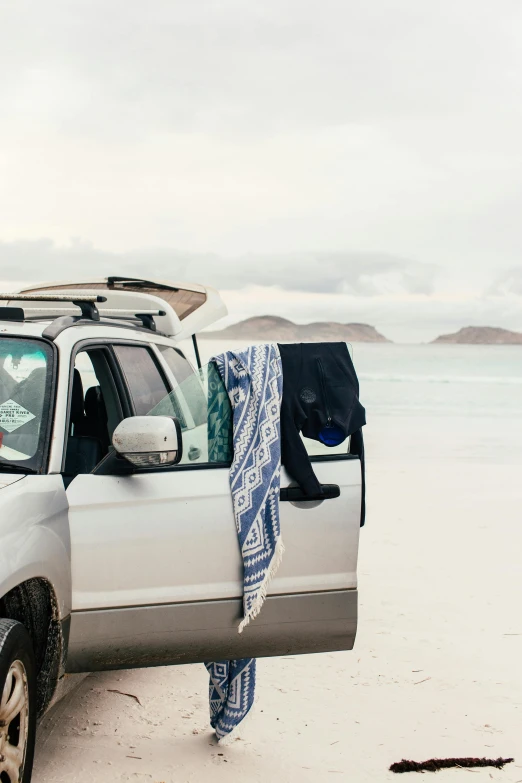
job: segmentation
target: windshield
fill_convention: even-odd
[[[52,364],[52,350],[47,344],[42,341],[0,336],[0,471],[8,465],[26,468],[31,471],[41,469],[43,460],[43,443],[47,427],[50,404],[50,383]]]

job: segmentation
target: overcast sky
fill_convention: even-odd
[[[252,314],[275,313],[301,320],[367,321],[396,340],[424,340],[473,322],[522,329],[522,4],[519,0],[277,0],[141,0],[0,0],[0,282],[10,288],[24,281],[125,273],[211,283],[223,289],[233,321]]]

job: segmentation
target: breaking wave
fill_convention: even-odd
[[[454,384],[469,384],[476,385],[480,384],[503,385],[522,385],[522,376],[474,376],[468,375],[464,376],[460,375],[451,376],[412,374],[370,373],[358,372],[359,381],[368,382],[411,383]]]

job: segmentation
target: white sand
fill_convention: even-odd
[[[387,768],[404,757],[419,760],[436,756],[515,756],[516,761],[502,770],[451,770],[438,773],[436,781],[522,781],[522,567],[522,471],[515,465],[433,461],[398,462],[389,448],[389,459],[370,463],[367,527],[363,530],[360,557],[360,624],[354,652],[259,661],[257,709],[230,747],[217,747],[207,724],[207,677],[203,665],[91,675],[46,717],[40,730],[34,783],[137,781],[173,783],[219,781],[309,782],[347,780],[359,783],[397,779]],[[113,688],[139,696],[142,706],[128,697],[108,691]]]

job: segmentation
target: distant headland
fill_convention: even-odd
[[[265,340],[269,341],[276,340],[283,342],[310,342],[333,341],[383,343],[391,342],[372,326],[367,324],[358,323],[318,322],[306,324],[297,324],[287,319],[275,316],[260,316],[249,318],[222,330],[203,332],[199,334],[199,338],[216,339]]]
[[[522,333],[494,327],[474,327],[470,326],[462,328],[456,333],[441,335],[431,342],[436,343],[473,344],[506,345],[522,345]]]

